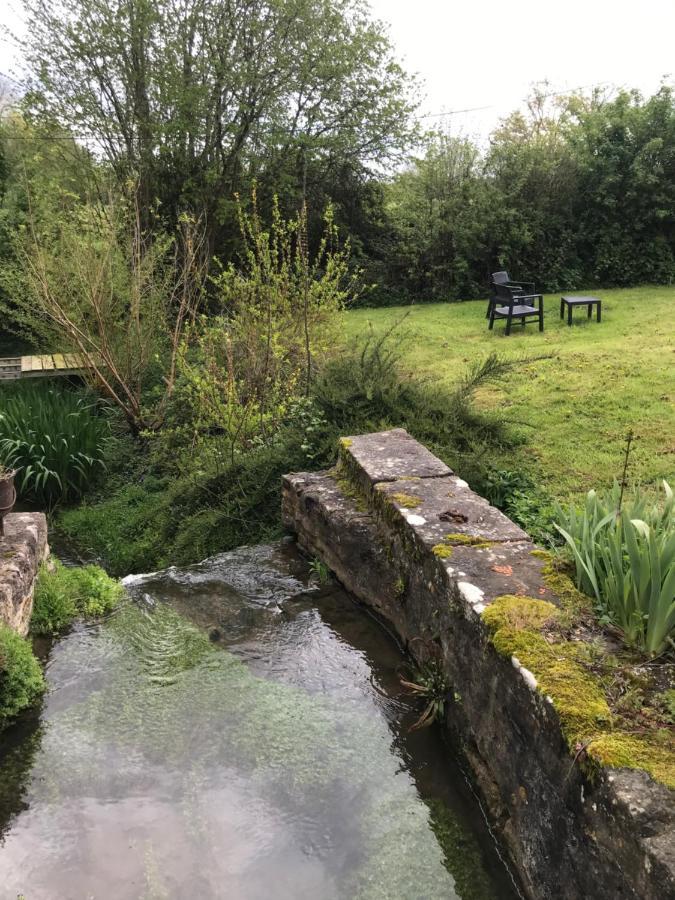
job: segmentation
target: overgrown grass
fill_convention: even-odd
[[[675,287],[646,287],[626,290],[601,290],[589,292],[603,300],[602,323],[586,320],[585,310],[577,310],[571,329],[559,319],[559,295],[545,296],[545,331],[541,335],[534,326],[516,327],[507,339],[499,322],[490,333],[484,316],[486,300],[412,307],[406,323],[407,338],[401,343],[402,363],[410,373],[428,375],[440,396],[457,384],[467,368],[496,351],[513,360],[525,357],[552,357],[518,365],[497,384],[482,388],[479,397],[480,409],[500,411],[520,432],[528,447],[503,456],[499,469],[524,472],[560,501],[580,500],[591,487],[610,487],[621,466],[623,438],[631,427],[638,435],[630,474],[633,480],[655,488],[663,478],[673,483],[675,469]],[[386,328],[402,314],[399,309],[352,310],[346,318],[349,337],[364,332],[369,321],[379,328]]]
[[[19,497],[52,508],[58,501],[71,502],[78,499],[102,471],[105,443],[109,431],[106,419],[100,415],[94,401],[77,392],[48,383],[13,385],[0,386],[0,462],[17,470],[16,485]]]

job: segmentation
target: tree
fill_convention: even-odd
[[[346,165],[362,173],[404,151],[415,135],[408,122],[413,105],[405,74],[393,58],[390,44],[380,24],[371,20],[364,0],[74,0],[65,6],[58,0],[23,0],[28,14],[28,36],[22,49],[34,74],[25,106],[36,119],[53,121],[76,134],[110,164],[120,184],[132,178],[138,182],[143,227],[150,224],[155,206],[166,223],[173,225],[184,208],[204,209],[211,248],[217,248],[235,218],[233,194],[257,179],[261,193],[291,195],[296,200],[306,195],[310,176],[315,186]]]

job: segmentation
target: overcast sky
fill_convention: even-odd
[[[537,0],[462,0],[454,3],[441,0],[369,0],[375,16],[387,22],[398,54],[408,69],[421,75],[424,97],[422,113],[430,114],[476,107],[485,108],[446,117],[424,119],[427,125],[446,122],[455,130],[484,138],[501,116],[519,106],[533,82],[548,79],[553,91],[603,84],[640,88],[645,94],[656,90],[663,76],[675,76],[675,0]],[[20,0],[0,0],[0,24],[21,30]],[[3,39],[0,45],[0,72],[11,72],[21,67],[10,45]]]
[[[454,129],[484,136],[500,118],[519,105],[533,82],[547,79],[555,91],[601,83],[638,88],[648,94],[657,89],[663,76],[675,76],[675,0],[469,0],[448,3],[443,0],[369,0],[375,16],[389,23],[392,40],[408,68],[422,75],[426,97],[423,111],[429,113],[486,106],[490,108],[437,120],[449,122]]]

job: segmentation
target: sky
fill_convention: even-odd
[[[408,70],[421,76],[423,100],[421,110],[426,125],[447,125],[454,131],[483,140],[502,117],[521,105],[533,83],[548,80],[552,92],[597,85],[635,87],[648,94],[656,90],[664,77],[675,78],[675,0],[537,0],[461,0],[453,3],[442,0],[369,0],[373,15],[388,24],[395,51]],[[21,0],[1,0],[0,25],[21,31]],[[0,35],[0,73],[20,72],[20,62],[7,40]],[[472,111],[438,116],[442,113],[468,109]]]
[[[664,76],[675,77],[675,0],[515,0],[462,0],[453,3],[442,0],[369,0],[374,16],[388,23],[395,49],[409,71],[417,72],[424,80],[422,113],[429,114],[480,107],[485,109],[425,120],[425,124],[446,123],[454,131],[483,139],[500,119],[521,104],[533,82],[548,80],[552,92],[592,85],[635,87],[647,94],[655,92]]]

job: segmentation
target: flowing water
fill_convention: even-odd
[[[399,676],[403,658],[392,639],[336,585],[316,589],[308,585],[306,566],[290,546],[243,548],[184,570],[171,570],[129,580],[130,599],[105,622],[77,625],[49,649],[46,671],[50,689],[42,708],[3,735],[0,763],[0,897],[29,900],[166,898],[248,900],[330,900],[337,898],[512,900],[519,895],[496,850],[475,801],[435,729],[409,733],[416,711],[400,693]]]

